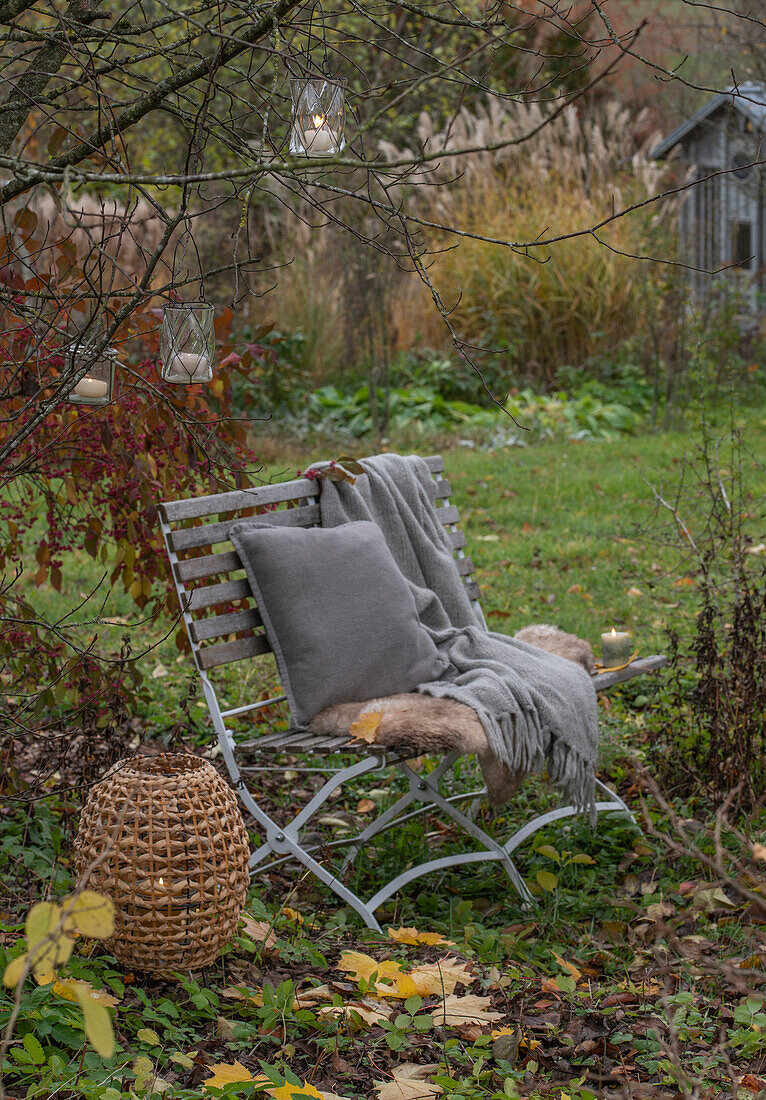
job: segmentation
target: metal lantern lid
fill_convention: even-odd
[[[70,392],[67,399],[70,403],[88,405],[108,405],[113,398],[117,349],[112,347],[98,349],[91,343],[74,340],[66,350],[66,358],[73,369],[80,369],[83,359],[87,366],[86,372]]]
[[[345,148],[345,133],[346,107],[345,102],[346,80],[322,75],[291,77],[290,82],[292,101],[292,118],[290,138],[290,154],[311,157],[336,155]]]
[[[203,298],[193,302],[174,301],[164,304],[160,340],[160,353],[162,362],[161,377],[165,381],[177,384],[193,384],[206,383],[212,380],[215,351],[214,306]]]

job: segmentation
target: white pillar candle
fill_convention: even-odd
[[[168,365],[168,375],[181,380],[196,381],[208,381],[209,369],[209,357],[203,353],[187,352],[176,352],[172,356]]]
[[[631,653],[631,638],[629,632],[617,632],[613,627],[611,632],[601,634],[602,648],[602,664],[606,667],[613,667],[623,665],[629,661]]]
[[[77,383],[73,391],[74,394],[81,397],[94,398],[102,398],[106,396],[108,391],[108,383],[103,380],[90,377],[86,375]]]
[[[316,129],[311,128],[305,130],[304,135],[305,140],[304,147],[307,153],[314,155],[324,155],[331,154],[335,151],[337,144],[334,133],[327,127],[323,125]]]

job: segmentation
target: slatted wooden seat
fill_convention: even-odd
[[[453,753],[426,777],[412,771],[403,752],[391,753],[380,746],[352,744],[344,737],[325,737],[294,729],[242,739],[233,727],[248,715],[285,699],[283,695],[232,707],[222,706],[215,674],[237,662],[249,662],[271,652],[262,621],[239,560],[228,536],[233,524],[244,518],[265,514],[271,524],[306,527],[319,525],[319,482],[309,477],[286,482],[161,504],[159,514],[193,656],[227,768],[243,802],[265,834],[265,841],[253,854],[250,867],[255,871],[291,858],[299,860],[357,911],[371,928],[379,928],[374,910],[408,881],[444,867],[487,860],[499,860],[524,901],[531,897],[509,854],[527,837],[549,822],[575,813],[572,807],[562,807],[538,816],[501,845],[456,808],[456,802],[482,795],[481,790],[443,797],[438,786],[458,756]],[[359,846],[414,815],[408,807],[416,803],[418,813],[440,811],[482,846],[477,850],[427,862],[402,872],[365,901],[352,892],[334,872],[314,857],[312,846],[301,839],[310,821],[343,783],[387,765],[403,770],[410,790],[356,837],[345,839],[354,855]],[[351,763],[312,764],[310,770],[327,773],[328,779],[287,827],[278,825],[259,803],[256,776],[267,768],[260,760],[283,753],[309,757],[354,757]],[[450,501],[452,491],[441,456],[426,459],[435,481],[438,513],[451,541],[457,565],[480,622],[484,624],[474,572],[456,507]],[[617,673],[604,673],[593,679],[597,691],[663,665],[666,659],[658,654]],[[598,811],[630,812],[618,796],[599,783],[604,799],[597,804]]]

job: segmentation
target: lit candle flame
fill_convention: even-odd
[[[614,636],[616,636],[616,631],[614,627],[613,627],[611,631],[611,635]]]
[[[322,114],[314,114],[313,117],[314,128],[317,129],[324,125],[325,120],[325,116]]]
[[[164,886],[164,879],[161,877],[159,877],[159,884],[162,886]]]

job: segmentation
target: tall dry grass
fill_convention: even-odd
[[[639,333],[660,292],[655,269],[631,256],[672,252],[669,212],[652,207],[617,221],[596,236],[583,232],[615,210],[654,194],[659,188],[660,169],[646,155],[653,138],[638,147],[633,135],[647,132],[646,119],[613,102],[583,112],[572,106],[551,121],[539,105],[490,100],[481,112],[464,111],[443,131],[424,113],[418,124],[418,145],[427,152],[444,152],[389,195],[414,216],[444,228],[418,230],[430,280],[451,312],[450,321],[463,341],[501,354],[504,363],[503,382],[550,382],[560,365],[578,366],[592,354],[608,352]],[[408,264],[379,255],[373,263],[359,261],[365,246],[335,225],[313,226],[306,207],[279,223],[274,249],[287,264],[278,274],[278,288],[266,298],[279,325],[306,333],[305,356],[317,383],[336,377],[369,373],[369,358],[417,348],[449,349],[452,340],[428,289]],[[382,159],[398,160],[414,153],[381,143]],[[361,224],[354,229],[367,237],[380,232],[380,226]],[[390,238],[392,250],[407,255],[402,241]],[[580,233],[545,246],[535,242]],[[494,145],[504,146],[496,151],[464,152]],[[380,317],[386,318],[386,332],[380,332]],[[488,243],[477,238],[489,237],[501,243]]]
[[[654,138],[637,147],[632,135],[646,130],[646,120],[611,102],[585,115],[572,106],[547,124],[541,106],[493,101],[480,113],[463,112],[447,131],[435,132],[429,116],[421,117],[418,138],[425,150],[445,150],[435,172],[420,174],[429,187],[412,188],[419,213],[426,219],[461,231],[431,231],[428,240],[433,255],[428,274],[451,313],[450,320],[461,337],[471,345],[501,352],[507,362],[507,381],[550,382],[559,366],[580,364],[594,354],[612,351],[642,331],[648,309],[656,308],[660,282],[651,264],[633,257],[666,253],[672,233],[668,208],[649,207],[616,221],[596,235],[584,232],[617,210],[658,193],[661,169],[646,154]],[[425,287],[393,312],[411,332],[426,328],[425,314],[434,310]],[[497,151],[456,156],[461,150],[503,144]],[[388,145],[383,152],[393,159],[403,152]],[[502,243],[487,243],[478,237],[487,237]],[[547,245],[534,242],[563,238]],[[539,128],[532,138],[520,139]]]

